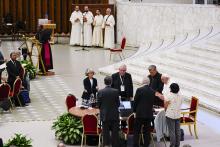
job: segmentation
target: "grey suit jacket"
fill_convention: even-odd
[[[98,92],[97,96],[98,100],[98,106],[100,110],[100,117],[101,121],[108,121],[115,120],[115,121],[119,120],[119,111],[118,109],[120,105],[119,95],[119,91],[116,89],[112,88],[109,86],[107,86],[107,87],[99,91]]]

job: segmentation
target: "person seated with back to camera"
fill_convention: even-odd
[[[86,105],[92,105],[92,107],[95,107],[96,105],[96,94],[98,90],[98,86],[97,79],[93,77],[95,73],[93,69],[88,68],[88,70],[87,68],[85,74],[87,77],[83,80],[84,90],[82,96],[82,103]]]

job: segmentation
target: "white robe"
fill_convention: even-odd
[[[89,12],[85,12],[84,11],[83,16],[87,18],[87,22],[83,22],[84,29],[81,31],[83,31],[82,36],[83,37],[81,43],[82,46],[92,46],[92,26],[91,26],[93,22],[93,16],[92,12],[88,11]]]
[[[104,44],[104,48],[114,48],[115,46],[114,36],[115,38],[114,33],[114,29],[115,21],[113,15],[106,15],[104,18],[103,25],[101,26],[105,29]],[[111,26],[106,26],[106,24],[108,24]]]
[[[103,45],[103,35],[102,31],[103,17],[102,15],[96,15],[94,19],[93,26],[94,24],[93,36],[92,45],[94,46],[98,46],[102,47]]]
[[[71,34],[70,39],[70,45],[80,45],[81,41],[81,37],[82,23],[81,25],[82,19],[83,17],[81,12],[80,11],[76,12],[78,11],[74,11],[71,15],[70,20],[72,24]],[[76,22],[77,17],[80,20]]]

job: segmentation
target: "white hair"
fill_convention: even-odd
[[[128,67],[124,64],[123,64],[119,66],[119,69],[123,69]]]
[[[146,77],[143,77],[141,84],[144,85],[149,85],[150,84],[150,80],[148,76],[144,76]]]
[[[169,75],[165,73],[166,74],[162,74],[161,77],[162,78],[170,78],[170,76]]]

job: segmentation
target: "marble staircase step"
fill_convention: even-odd
[[[193,47],[193,45],[190,49],[190,50],[187,51],[190,52],[192,54],[197,54],[203,56],[204,56],[215,59],[219,61],[220,61],[220,54],[218,54],[214,52],[208,51],[209,50],[202,49],[198,47]]]
[[[220,73],[214,73],[210,71],[205,70],[202,68],[192,68],[188,66],[186,66],[180,63],[178,63],[174,61],[166,61],[166,62],[161,60],[160,62],[160,60],[156,60],[148,58],[149,59],[147,59],[143,61],[150,62],[151,62],[157,65],[162,65],[160,66],[168,65],[168,69],[169,67],[173,67],[175,71],[175,69],[180,69],[180,70],[189,72],[193,75],[202,75],[206,77],[208,76],[212,79],[215,80],[220,81]]]
[[[173,53],[167,53],[163,55],[165,59],[166,58],[169,58],[173,60],[177,60],[182,62],[186,62],[190,64],[194,64],[198,66],[202,66],[213,69],[220,70],[220,63],[214,62],[212,60],[208,60],[201,58],[193,56],[194,57],[190,56],[189,56],[185,54],[179,54],[175,52],[171,52]]]
[[[206,42],[208,43],[206,44],[212,45],[218,47],[220,47],[220,43],[219,40],[210,40]]]
[[[207,52],[209,52],[220,55],[220,47],[216,47],[212,45],[210,45],[206,43],[207,44],[201,43],[203,44],[199,43],[199,45],[197,42],[196,44],[192,44],[192,46],[193,48],[201,51],[201,50]]]
[[[202,63],[189,62],[189,60],[183,59],[182,60],[178,58],[179,59],[174,58],[170,58],[168,53],[168,55],[166,56],[163,55],[159,56],[154,56],[153,59],[149,59],[153,61],[154,61],[154,60],[163,62],[164,63],[171,64],[175,64],[176,66],[180,66],[189,68],[199,71],[204,72],[208,72],[215,73],[220,76],[220,74],[217,73],[220,73],[220,66],[212,66],[208,64],[205,65],[207,66],[203,66]]]
[[[180,70],[174,70],[170,68],[162,66],[161,66],[157,68],[161,73],[165,73],[171,76],[171,77],[175,77],[177,79],[183,79],[190,82],[195,83],[202,85],[206,85],[208,89],[214,89],[218,91],[220,86],[220,81],[214,82],[208,78],[206,78],[202,76],[190,74],[187,72],[185,73]],[[146,67],[145,68],[146,62],[140,62],[139,65],[131,64],[128,65],[128,69],[129,73],[131,71],[132,73],[130,74],[135,75],[142,77],[149,74]],[[153,64],[152,62],[150,63],[150,62],[147,64]]]
[[[198,58],[203,59],[207,61],[215,63],[219,63],[220,61],[220,59],[217,57],[207,56],[207,55],[203,53],[204,54],[200,54],[196,52],[189,50],[177,50],[176,49],[175,54],[177,54],[190,57],[192,58],[196,58],[194,59]]]

